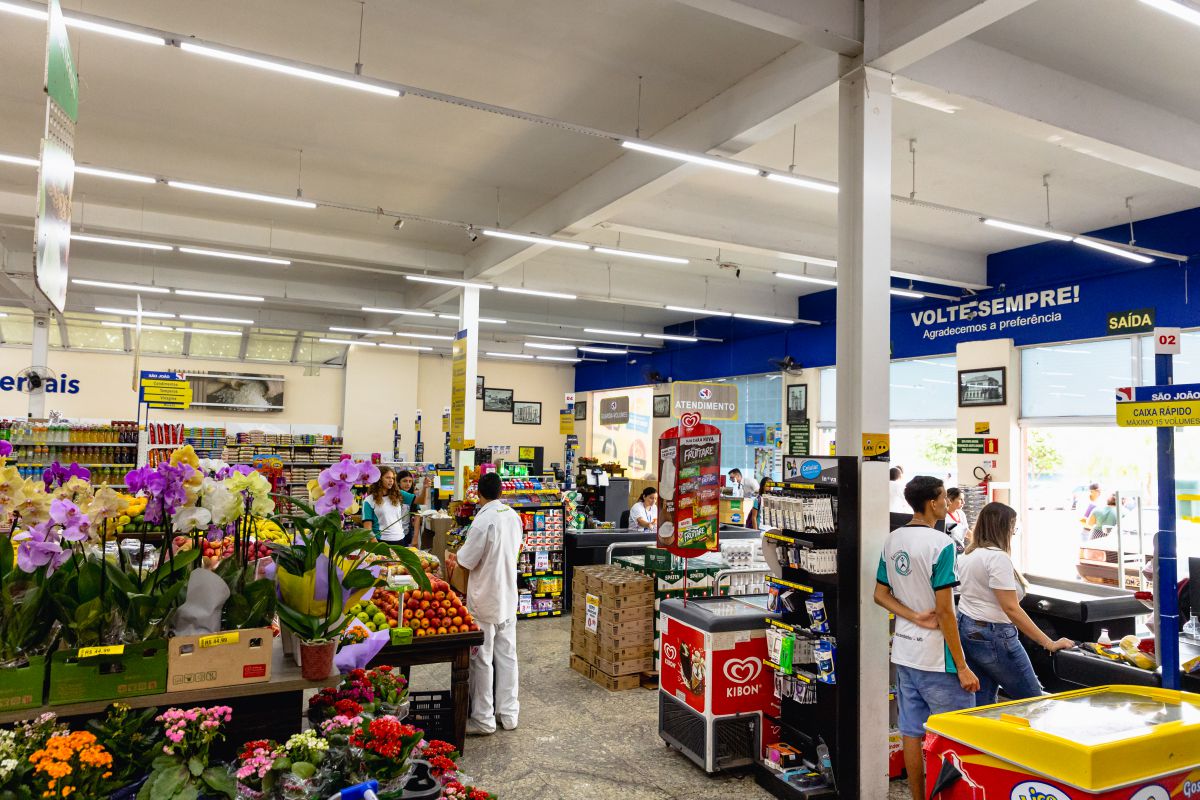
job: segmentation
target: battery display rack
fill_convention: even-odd
[[[774,690],[780,701],[780,718],[768,720],[763,739],[764,755],[756,770],[756,781],[776,798],[817,800],[858,797],[859,648],[859,474],[857,457],[787,456],[782,467],[785,480],[762,497],[759,520],[769,528],[762,536],[767,563],[779,565],[766,577],[770,608],[777,616],[768,617],[766,668],[774,672]]]

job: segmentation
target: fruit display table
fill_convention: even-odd
[[[407,677],[412,666],[426,664],[447,663],[451,664],[451,680],[450,695],[453,708],[453,738],[449,739],[460,752],[465,752],[465,730],[468,711],[471,648],[483,644],[483,634],[480,630],[463,633],[416,637],[410,645],[384,647],[368,665],[372,667],[384,664],[388,664],[402,669]]]

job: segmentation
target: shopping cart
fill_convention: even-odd
[[[345,789],[334,795],[328,800],[379,800],[376,792],[380,786],[376,780],[370,780]]]

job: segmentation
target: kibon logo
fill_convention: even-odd
[[[1063,790],[1039,781],[1024,781],[1014,787],[1010,795],[1010,800],[1072,800],[1071,796]]]
[[[731,683],[742,684],[750,683],[759,677],[762,667],[761,661],[753,657],[742,659],[731,659],[725,662],[723,669],[724,675]]]
[[[695,427],[700,423],[701,415],[697,413],[691,412],[681,415],[680,420],[682,427],[686,429],[690,429]]]
[[[665,642],[662,647],[664,659],[671,663],[675,663],[678,658],[678,653],[677,648],[673,645]]]

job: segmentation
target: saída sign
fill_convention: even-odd
[[[1106,334],[1115,335],[1152,332],[1155,327],[1155,308],[1143,308],[1134,310],[1108,313],[1107,317]]]

